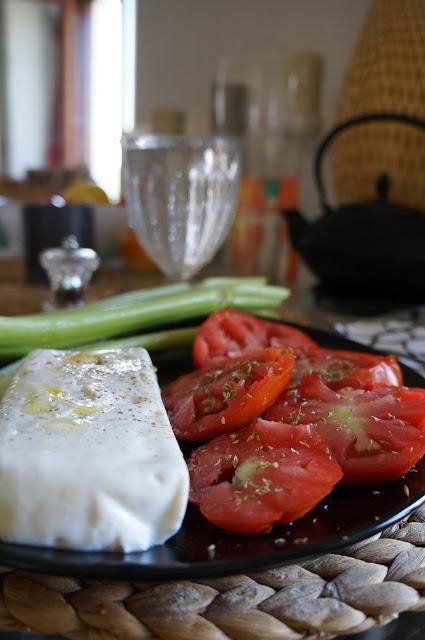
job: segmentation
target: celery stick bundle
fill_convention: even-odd
[[[24,355],[35,348],[70,348],[139,331],[144,331],[204,316],[221,308],[232,307],[247,311],[278,307],[289,295],[288,289],[269,285],[261,278],[210,278],[196,285],[181,283],[118,295],[99,302],[88,304],[82,307],[16,317],[0,316],[0,360],[12,359]],[[145,340],[147,348],[167,348],[167,339],[170,347],[187,343],[189,333],[179,333],[174,330],[157,333],[155,337],[142,336],[127,339],[127,344],[134,344],[134,339]]]

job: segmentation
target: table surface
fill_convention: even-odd
[[[13,315],[23,313],[33,313],[39,311],[48,294],[48,287],[29,285],[25,283],[22,261],[13,259],[0,259],[0,315]],[[282,309],[282,316],[290,321],[317,326],[324,329],[332,330],[333,324],[338,321],[353,320],[355,316],[340,312],[320,310],[315,303],[311,290],[312,278],[307,272],[302,275],[300,283],[293,290],[291,297],[285,303]],[[148,276],[112,268],[101,268],[90,289],[88,299],[96,299],[128,290],[160,284],[164,280],[158,275]],[[366,633],[350,636],[351,640],[425,640],[425,613],[405,613],[385,627],[372,629]],[[0,640],[16,640],[30,637],[19,633],[0,632]],[[42,640],[43,636],[29,636],[35,639]],[[54,636],[49,636],[49,640],[55,640]]]

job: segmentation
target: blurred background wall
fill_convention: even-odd
[[[313,154],[319,137],[334,121],[336,101],[351,52],[373,0],[0,0],[0,197],[6,198],[0,221],[6,229],[6,250],[15,253],[20,246],[20,215],[13,212],[10,203],[43,202],[58,194],[67,204],[86,202],[100,207],[119,204],[121,224],[125,229],[125,200],[122,187],[121,134],[135,128],[147,132],[165,133],[153,115],[172,109],[170,133],[175,133],[200,134],[218,131],[211,124],[213,85],[223,60],[230,59],[249,66],[270,55],[277,60],[269,96],[256,87],[256,97],[247,82],[245,97],[251,119],[253,105],[266,121],[271,109],[274,122],[260,122],[239,134],[247,147],[243,176],[274,181],[289,177],[292,181],[284,206],[300,206],[311,220],[319,214],[318,199],[311,172]],[[316,54],[319,70],[317,74],[317,121],[314,132],[295,136],[285,120],[286,99],[283,61],[300,52]],[[115,254],[119,251],[115,212],[101,212],[98,225]],[[271,185],[266,206],[277,207],[276,185]]]
[[[325,126],[331,121],[338,91],[349,55],[362,23],[371,4],[370,0],[138,0],[137,33],[138,37],[137,60],[136,120],[139,127],[148,123],[152,109],[158,105],[184,109],[187,117],[187,132],[202,133],[208,130],[208,121],[211,87],[219,61],[224,57],[271,53],[285,55],[297,50],[311,50],[324,55],[323,94],[323,115]]]

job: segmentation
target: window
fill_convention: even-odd
[[[0,170],[14,179],[23,179],[29,170],[87,167],[90,175],[112,200],[119,200],[121,185],[121,148],[120,143],[122,127],[133,128],[134,116],[136,0],[1,0],[0,5],[0,40],[4,42],[0,59],[0,90],[5,108],[0,111],[0,132],[2,139]],[[125,22],[126,38],[122,39]]]

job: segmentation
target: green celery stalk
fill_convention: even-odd
[[[104,299],[88,303],[85,305],[85,309],[92,311],[107,308],[111,308],[135,302],[139,302],[146,300],[182,292],[190,289],[190,284],[186,282],[179,282],[168,285],[163,285],[146,289],[130,291],[114,295]]]
[[[92,302],[86,303],[84,307],[85,313],[97,312],[102,309],[120,307],[129,304],[138,303],[146,300],[188,291],[194,287],[188,282],[181,282],[158,286],[145,289],[130,291],[114,295],[104,299]],[[198,288],[224,288],[231,285],[254,284],[266,284],[266,279],[262,277],[214,277],[202,280],[195,286]],[[50,317],[59,317],[81,311],[81,307],[75,307],[64,310],[63,309],[50,312]]]
[[[199,286],[206,288],[207,287],[226,287],[236,285],[266,285],[267,281],[265,277],[259,276],[252,277],[250,276],[234,277],[218,276],[216,277],[210,277],[200,281]]]
[[[283,288],[249,283],[243,283],[223,288],[194,287],[190,290],[114,307],[101,309],[95,313],[86,311],[85,306],[77,310],[57,312],[53,314],[42,314],[14,317],[0,317],[0,357],[22,353],[23,349],[42,347],[69,347],[137,330],[150,328],[161,324],[165,325],[206,315],[218,309],[229,306],[247,310],[262,307],[276,307],[289,295],[289,291]]]
[[[172,329],[140,335],[131,336],[126,338],[107,340],[84,345],[77,349],[85,351],[96,351],[106,349],[118,349],[132,347],[142,347],[152,352],[179,347],[191,345],[200,326],[193,326],[188,328]]]

